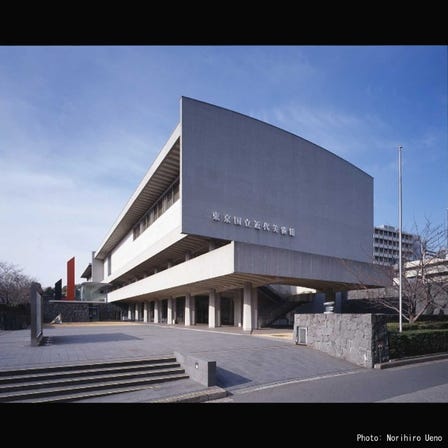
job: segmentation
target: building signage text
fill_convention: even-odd
[[[287,235],[291,237],[295,237],[295,227],[286,226],[255,219],[253,219],[246,217],[237,216],[217,211],[213,211],[211,215],[212,222],[216,223],[219,222],[226,224],[244,227],[277,234],[282,235]]]

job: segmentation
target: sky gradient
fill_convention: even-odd
[[[17,264],[44,286],[53,285],[60,278],[66,283],[66,260],[76,256],[76,281],[90,260],[91,251],[96,250],[179,120],[179,99],[183,95],[221,106],[263,120],[314,142],[354,164],[374,177],[374,224],[397,225],[397,145],[403,145],[403,222],[405,230],[413,231],[428,219],[434,224],[444,224],[448,205],[448,101],[447,46],[320,46],[100,46],[0,46],[0,260]]]

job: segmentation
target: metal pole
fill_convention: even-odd
[[[446,249],[447,249],[445,257],[448,258],[448,207],[446,210]]]
[[[402,146],[399,146],[398,149],[399,176],[399,332],[402,333]]]

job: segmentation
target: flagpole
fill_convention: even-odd
[[[398,152],[399,174],[399,235],[399,332],[402,333],[402,150],[402,146],[398,146]]]

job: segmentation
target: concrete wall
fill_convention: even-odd
[[[167,235],[175,229],[180,226],[181,216],[181,204],[179,200],[174,204],[136,239],[134,241],[132,229],[127,235],[114,249],[111,254],[111,276],[107,275],[107,258],[104,262],[104,281],[109,282],[115,277],[117,272],[137,258],[143,252],[152,246],[157,244]],[[178,234],[180,237],[180,228]]]
[[[323,282],[337,282],[341,284],[357,284],[362,283],[366,285],[384,285],[391,281],[385,273],[384,267],[364,262],[359,262],[308,253],[301,253],[297,251],[252,245],[241,243],[235,243],[235,271],[256,274],[303,279],[299,284],[316,288]],[[324,288],[324,284],[319,287]]]
[[[176,359],[181,365],[192,380],[197,382],[207,387],[216,386],[216,361],[210,361],[203,359],[187,354],[183,354],[179,352],[174,352]]]
[[[31,346],[39,346],[43,338],[43,306],[42,289],[40,284],[33,282],[30,289],[30,303],[31,325]]]
[[[373,179],[364,172],[332,153],[306,140],[275,127],[235,112],[187,98],[182,98],[181,105],[182,142],[181,161],[182,232],[335,257],[371,262],[373,238]],[[273,232],[273,224],[295,228],[295,236]],[[212,211],[230,215],[231,223],[212,220]],[[234,217],[250,220],[250,227],[233,223]],[[258,230],[254,227],[254,220],[269,224],[269,228]]]
[[[180,287],[212,278],[224,276],[234,272],[234,243],[230,243],[215,250],[201,255],[190,260],[140,280],[108,293],[108,300],[111,302],[131,297],[139,297],[143,298],[147,295],[154,293],[166,291],[167,289]]]
[[[298,325],[307,328],[307,346],[365,367],[373,367],[375,363],[388,361],[389,357],[388,341],[385,316],[373,314],[296,314],[294,325],[294,339],[296,339]]]
[[[103,260],[99,260],[95,258],[95,251],[93,251],[92,254],[92,276],[91,281],[94,282],[102,282],[104,278],[104,273],[108,271],[106,270],[105,272],[105,264]]]
[[[44,322],[50,322],[61,313],[62,322],[88,322],[94,320],[100,321],[115,320],[121,320],[122,311],[120,307],[114,304],[106,303],[99,303],[56,301],[45,301],[43,306],[44,316]],[[97,310],[94,312],[93,308]]]

